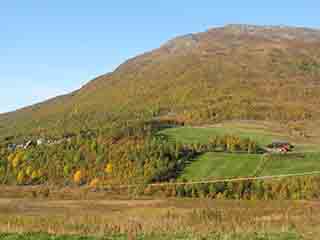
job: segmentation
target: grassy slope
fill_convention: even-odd
[[[236,154],[218,153],[206,153],[193,161],[182,173],[181,177],[190,180],[194,180],[229,177],[253,176],[263,162],[263,155]],[[276,139],[291,139],[285,133],[272,131],[267,125],[255,124],[224,123],[214,127],[202,128],[175,128],[162,131],[169,139],[184,143],[206,143],[213,136],[218,135],[233,134],[242,137],[248,137],[255,140],[261,145],[265,145]],[[301,152],[305,150],[311,150],[315,151],[301,154],[290,154],[282,156],[277,155],[273,156],[268,156],[268,160],[264,166],[263,171],[258,172],[260,176],[286,174],[316,171],[320,171],[320,155],[314,147],[305,143],[296,147],[296,151]]]

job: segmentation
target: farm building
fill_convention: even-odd
[[[294,147],[290,142],[286,141],[273,141],[272,143],[267,146],[267,147],[270,152],[274,152],[285,153],[290,152],[292,151]]]

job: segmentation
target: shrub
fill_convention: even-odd
[[[84,175],[83,171],[79,170],[77,171],[76,171],[73,177],[74,182],[79,185],[84,183]]]

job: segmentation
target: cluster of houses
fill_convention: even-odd
[[[41,138],[40,138],[36,140],[29,140],[24,143],[20,144],[17,144],[11,143],[7,145],[7,149],[10,151],[15,151],[21,149],[27,149],[31,147],[39,146],[44,145],[56,145],[61,144],[66,141],[70,142],[71,140],[70,136],[69,138],[65,138],[57,140],[48,140]]]
[[[63,135],[61,139],[50,139],[40,138],[32,140],[25,140],[25,142],[21,144],[8,143],[7,148],[10,151],[15,151],[21,149],[27,149],[31,147],[34,147],[44,145],[50,146],[51,145],[57,145],[62,144],[67,142],[71,142],[72,138],[76,137],[77,135],[73,133],[67,133]],[[80,131],[80,136],[88,138],[95,136],[94,132],[90,130],[86,131]],[[5,140],[9,141],[13,141],[12,137]]]

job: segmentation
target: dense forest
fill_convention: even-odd
[[[204,144],[196,143],[188,145],[170,141],[164,136],[158,133],[158,128],[149,123],[137,122],[133,126],[106,130],[85,135],[81,133],[75,135],[67,141],[63,141],[59,144],[34,146],[24,149],[9,150],[3,146],[0,153],[0,182],[7,184],[16,184],[25,185],[47,183],[51,183],[63,185],[73,185],[91,184],[96,185],[100,182],[106,184],[130,184],[135,183],[142,184],[165,181],[174,180],[187,162],[191,161],[195,156],[209,151],[238,152],[256,153],[261,150],[257,143],[252,140],[229,135],[221,137],[213,136],[210,143]]]

